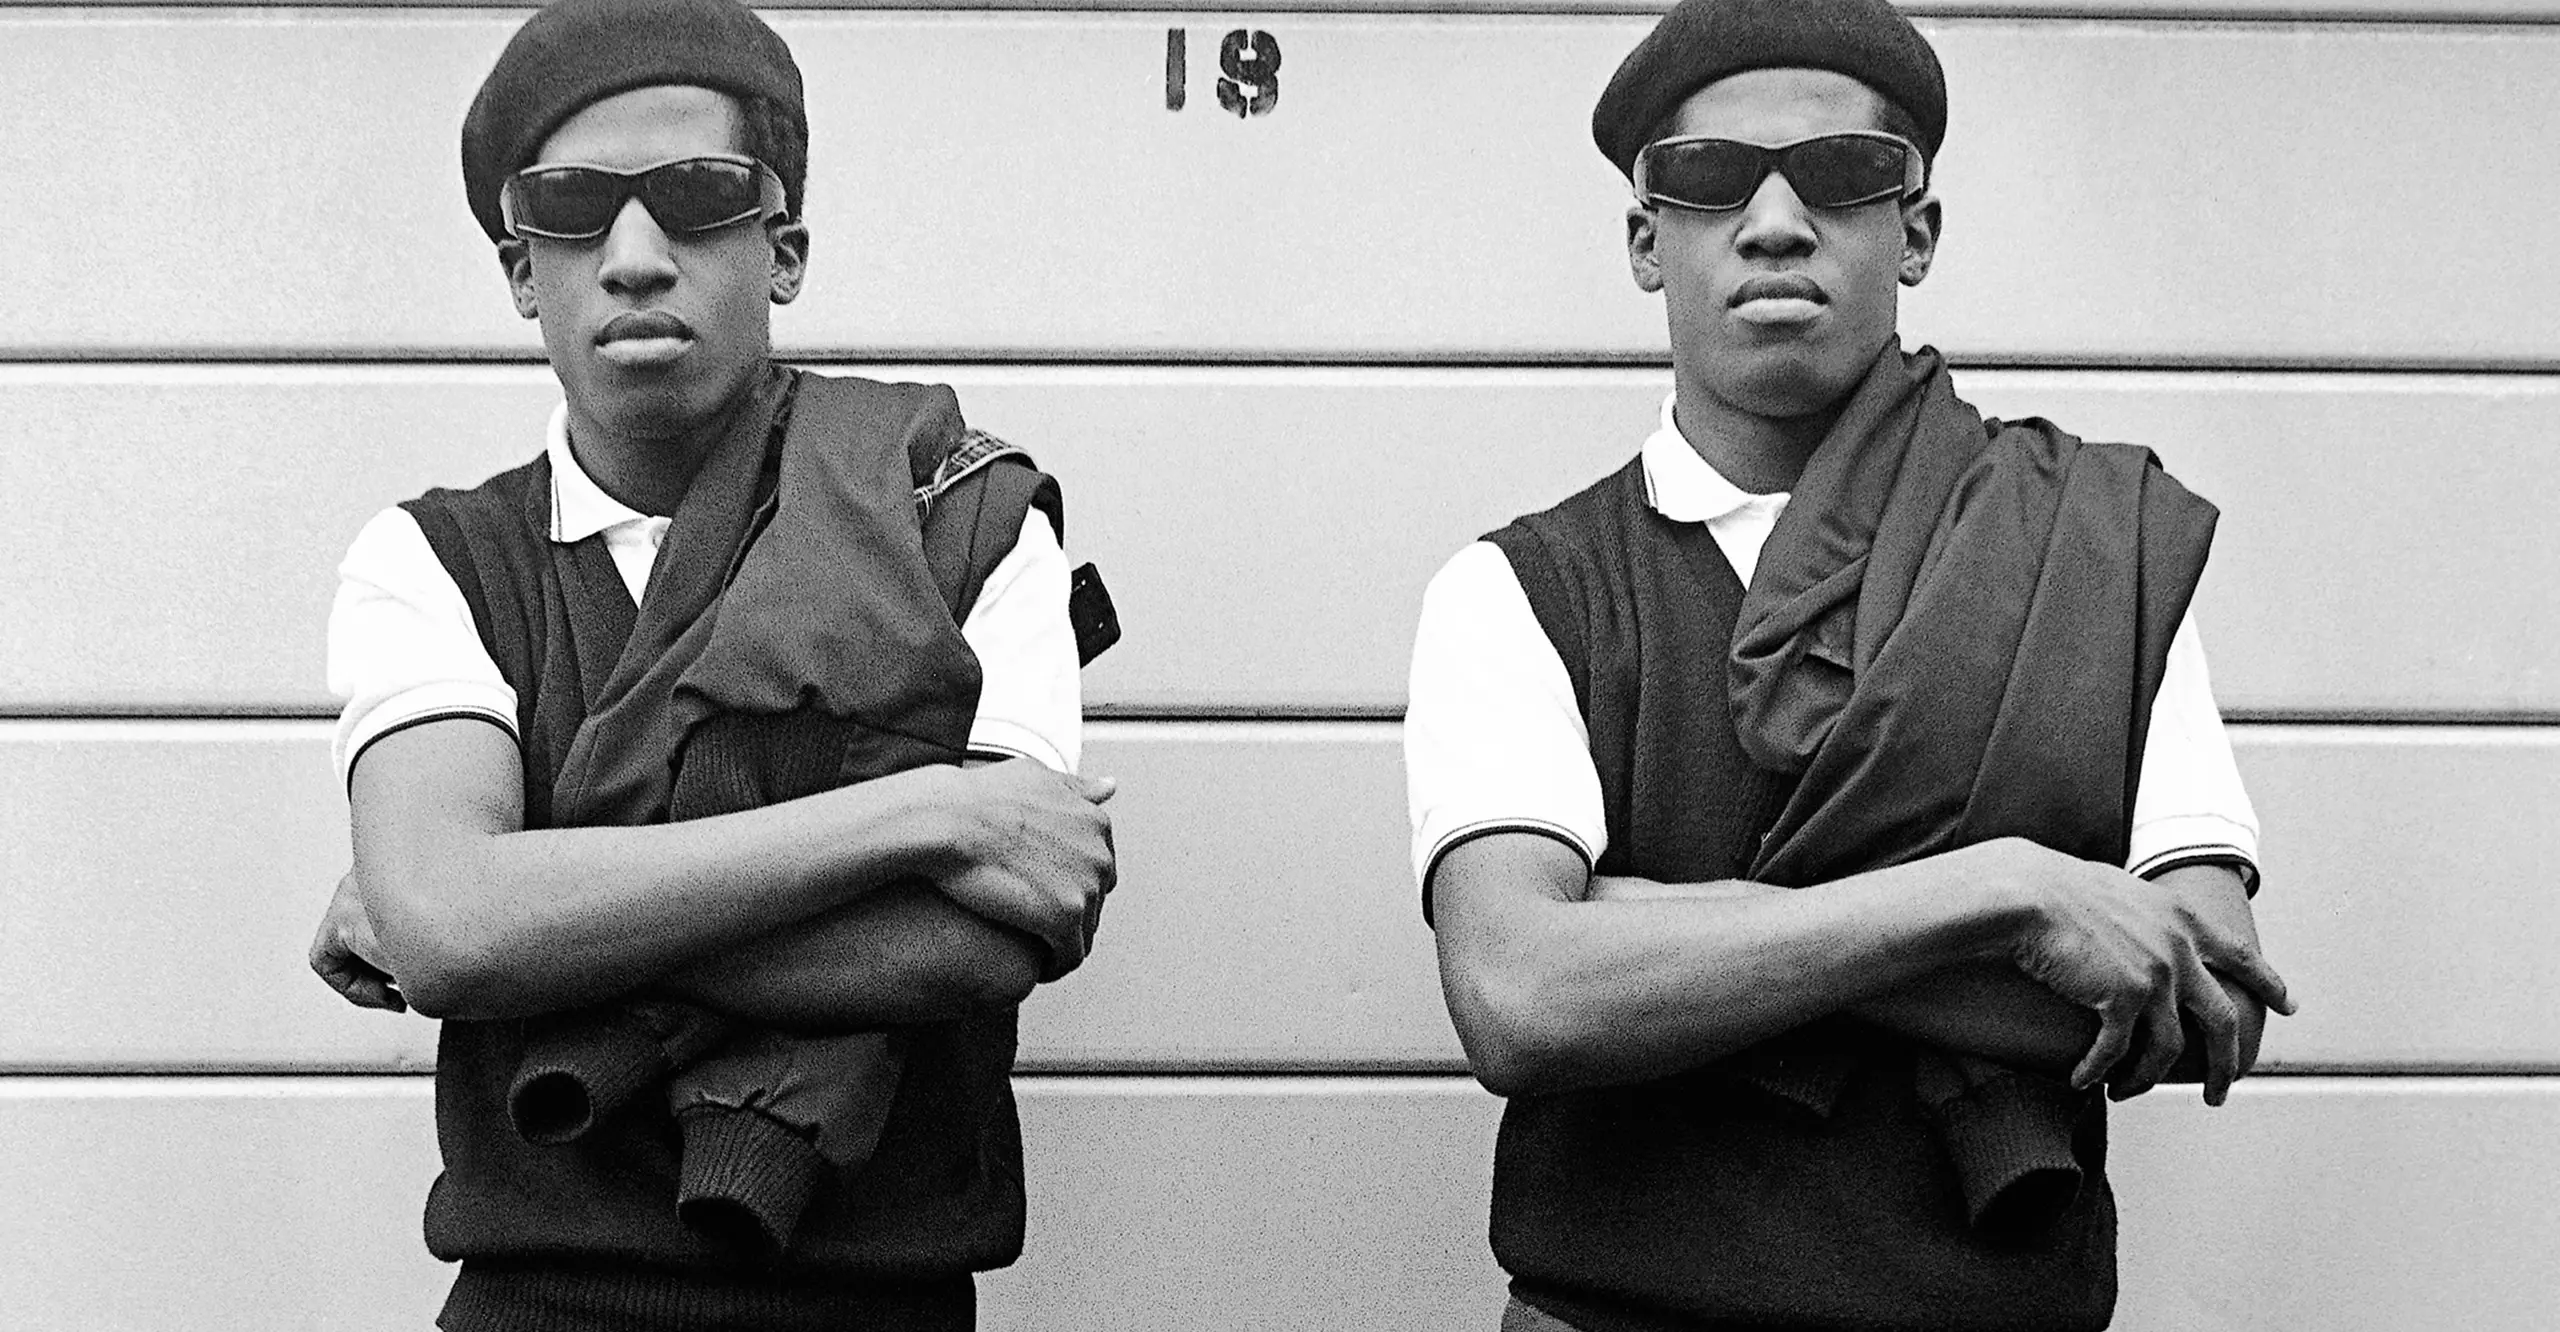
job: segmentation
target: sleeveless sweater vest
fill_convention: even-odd
[[[2094,1116],[2081,1153],[2091,1179],[2064,1220],[2033,1244],[2008,1245],[1974,1233],[1952,1164],[1913,1092],[1913,1044],[1847,1018],[1813,1023],[1727,1060],[1648,1083],[1512,1098],[1497,1137],[1491,1241],[1519,1296],[1586,1332],[1807,1328],[1948,1329],[2103,1329],[2114,1306],[2114,1208],[2103,1174],[2103,1123]],[[1639,459],[1579,494],[1487,536],[1505,555],[1574,685],[1602,788],[1608,845],[1594,871],[1687,883],[1743,878],[1788,799],[1793,785],[1747,759],[1732,720],[1726,667],[1744,588],[1703,524],[1669,521],[1648,504]],[[1854,1069],[1845,1085],[1795,1093],[1790,1077],[1842,1066]]]
[[[465,1264],[443,1316],[448,1329],[545,1329],[669,1326],[968,1328],[974,1301],[968,1273],[1009,1264],[1019,1253],[1025,1224],[1019,1131],[1010,1085],[1016,1015],[1007,1012],[908,1028],[904,1066],[873,1155],[852,1186],[821,1192],[804,1218],[789,1253],[751,1271],[676,1220],[679,1135],[662,1105],[638,1104],[571,1144],[528,1143],[508,1117],[508,1086],[527,1052],[528,1022],[447,1020],[439,1037],[437,1129],[445,1168],[429,1196],[426,1225],[431,1252]],[[516,694],[527,829],[561,826],[553,788],[639,617],[599,535],[566,545],[549,541],[553,479],[545,456],[465,491],[434,490],[406,505],[470,606],[483,644]],[[951,633],[1034,506],[1058,520],[1056,485],[1025,466],[986,466],[940,496],[927,540],[936,586],[887,614],[907,617],[917,640]],[[918,415],[948,401],[947,390],[834,382],[856,395],[856,448],[900,447]],[[928,480],[947,447],[914,456],[918,482]],[[879,724],[933,726],[940,718],[882,718]]]

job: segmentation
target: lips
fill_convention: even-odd
[[[1759,276],[1747,280],[1738,287],[1729,301],[1729,306],[1738,307],[1758,300],[1798,300],[1827,305],[1828,295],[1819,284],[1804,275],[1791,273]]]
[[[621,314],[608,322],[597,334],[595,341],[599,346],[628,340],[673,339],[691,340],[695,335],[687,323],[675,315],[660,311]]]

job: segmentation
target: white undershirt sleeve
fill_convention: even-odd
[[[982,682],[979,707],[968,741],[972,752],[1028,757],[1061,772],[1073,773],[1080,761],[1081,692],[1077,647],[1068,608],[1070,570],[1067,560],[1047,517],[1035,508],[1027,513],[1018,542],[991,572],[962,627],[962,634],[981,664]]]
[[[333,738],[332,756],[342,788],[365,747],[386,733],[415,723],[447,717],[483,718],[515,733],[517,699],[483,646],[466,599],[438,559],[411,515],[396,506],[376,514],[357,535],[339,569],[340,583],[331,611],[327,635],[327,681],[331,692],[345,701]]]
[[[1588,732],[1571,681],[1500,548],[1480,541],[1461,550],[1433,579],[1426,590],[1416,637],[1403,735],[1416,880],[1426,887],[1438,858],[1458,842],[1493,831],[1528,831],[1555,837],[1592,863],[1606,850],[1606,827],[1598,776],[1589,752]]]
[[[2191,616],[2183,620],[2172,641],[2161,686],[2155,697],[2136,796],[2128,868],[2145,875],[2194,859],[2235,858],[2246,863],[2243,876],[2255,885],[2259,827],[2255,811],[2241,782],[2218,707],[2213,699],[2205,655]]]

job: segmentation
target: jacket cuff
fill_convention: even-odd
[[[688,1228],[733,1256],[770,1261],[786,1249],[826,1164],[809,1138],[756,1109],[700,1103],[678,1114],[683,1147],[677,1199],[677,1216]]]
[[[519,1134],[530,1142],[554,1145],[575,1141],[626,1105],[635,1096],[697,1060],[725,1035],[729,1024],[717,1015],[685,1003],[641,1002],[578,1011],[535,1023],[508,1095],[509,1115]]]
[[[1988,1236],[2029,1242],[2043,1236],[2077,1200],[2086,1174],[2074,1151],[2074,1129],[2095,1092],[2075,1091],[2057,1080],[1999,1068],[1945,1100],[1924,1097],[1924,1109],[1937,1128],[1955,1168],[1972,1228]]]

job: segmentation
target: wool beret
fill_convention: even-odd
[[[531,162],[543,141],[576,112],[605,97],[651,85],[701,86],[742,98],[766,97],[784,108],[796,133],[806,137],[803,79],[788,47],[761,19],[735,0],[554,0],[517,30],[474,98],[461,130],[462,165],[467,198],[474,216],[492,240],[506,239],[498,198],[505,179]]]
[[[1923,155],[1933,160],[1945,137],[1947,108],[1944,75],[1934,51],[1912,25],[1885,0],[1680,0],[1622,62],[1594,108],[1591,132],[1602,153],[1629,177],[1650,132],[1697,90],[1732,74],[1760,68],[1795,67],[1826,69],[1854,77],[1900,107],[1918,124]]]

